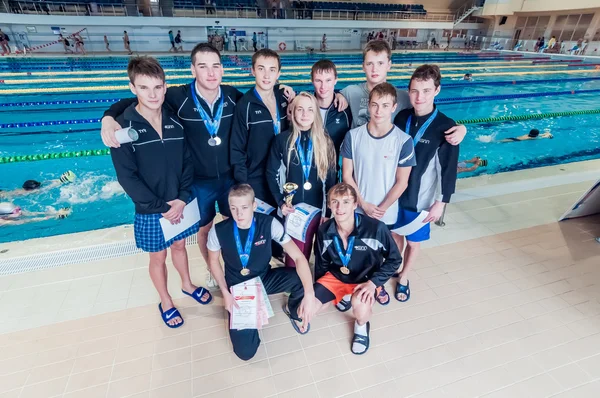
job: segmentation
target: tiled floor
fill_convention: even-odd
[[[271,297],[276,315],[261,333],[263,343],[256,357],[246,364],[231,353],[220,297],[205,308],[178,293],[179,281],[173,276],[169,284],[186,324],[178,330],[166,329],[159,317],[154,292],[147,274],[147,258],[141,255],[0,277],[0,397],[224,397],[479,397],[600,397],[600,245],[593,238],[600,235],[600,216],[558,223],[554,222],[591,184],[584,179],[565,184],[543,184],[522,192],[503,191],[504,177],[486,180],[487,192],[472,181],[466,182],[462,195],[448,210],[445,228],[433,231],[434,240],[426,247],[411,278],[412,296],[409,302],[376,307],[372,322],[371,347],[366,356],[354,356],[349,351],[353,320],[333,308],[314,319],[309,335],[298,336],[280,310],[284,297]],[[192,272],[195,281],[204,281],[204,271],[196,248],[189,247]],[[507,181],[518,181],[520,173]]]
[[[257,356],[247,364],[233,356],[226,332],[225,317],[218,297],[215,304],[204,307],[184,298],[176,301],[187,323],[180,329],[170,330],[161,325],[155,304],[121,310],[7,334],[0,335],[0,397],[8,397],[142,397],[295,397],[406,397],[474,397],[478,396],[503,397],[595,397],[600,390],[600,247],[593,237],[600,232],[600,217],[550,224],[426,249],[410,282],[414,293],[409,303],[376,306],[372,324],[372,346],[366,356],[353,356],[348,349],[353,325],[349,316],[332,309],[313,320],[311,332],[305,336],[296,335],[280,308],[283,297],[272,297],[276,315],[261,333],[263,343]],[[109,293],[110,278],[80,288],[81,300]],[[77,302],[77,295],[62,294],[63,300]]]

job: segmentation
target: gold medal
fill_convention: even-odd
[[[345,275],[349,275],[350,273],[350,269],[344,266],[345,267],[340,267],[340,271]]]
[[[250,274],[250,270],[246,268],[243,268],[240,272],[242,276],[246,276]]]

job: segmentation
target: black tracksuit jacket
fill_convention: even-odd
[[[184,138],[184,129],[175,116],[163,104],[162,115],[162,139],[148,121],[140,115],[132,104],[116,120],[124,127],[132,127],[139,133],[139,139],[132,143],[126,143],[117,148],[110,149],[112,159],[116,172],[118,181],[125,191],[131,198],[135,205],[135,212],[139,214],[151,214],[167,212],[171,207],[166,202],[177,199],[187,202],[190,196],[189,189],[193,181],[193,168],[188,148]]]
[[[194,180],[204,180],[217,179],[225,177],[231,177],[231,168],[229,156],[230,138],[234,111],[237,103],[243,94],[232,86],[221,85],[221,93],[224,97],[222,118],[218,133],[222,141],[220,145],[212,147],[207,143],[210,137],[203,120],[195,105],[190,84],[177,86],[172,86],[167,89],[165,102],[176,114],[185,131],[186,141],[190,151],[193,164]],[[110,116],[116,119],[130,104],[138,102],[135,97],[121,100],[114,104],[105,112],[103,116]],[[209,115],[213,115],[220,103],[220,98],[215,101],[214,109],[210,109],[208,104],[202,98],[198,98],[201,105]]]
[[[329,272],[339,280],[345,283],[352,284],[364,283],[370,280],[378,287],[385,284],[399,268],[402,260],[399,250],[386,225],[382,222],[362,214],[357,214],[358,223],[350,236],[355,236],[353,251],[348,266],[351,274],[345,275],[339,270],[343,265],[333,240],[336,236],[343,248],[342,242],[336,227],[335,219],[328,220],[319,227],[315,247],[315,281]]]
[[[266,178],[265,174],[267,160],[271,144],[275,134],[271,113],[261,100],[257,97],[252,88],[239,100],[236,107],[231,135],[230,154],[231,163],[235,180],[240,183],[259,180],[266,184]],[[287,116],[287,109],[288,103],[283,94],[282,90],[276,85],[274,89],[280,117],[280,132],[286,131],[289,127]]]

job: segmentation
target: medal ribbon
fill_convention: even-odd
[[[344,267],[348,268],[348,265],[351,259],[355,239],[355,235],[348,238],[348,246],[345,254],[343,254],[342,246],[338,237],[334,235],[334,244],[337,252]],[[355,215],[355,220],[357,226],[358,224],[358,217],[359,216]]]
[[[196,90],[194,80],[191,84],[192,95],[196,108],[200,114],[203,120],[209,134],[211,138],[215,138],[218,134],[219,129],[222,117],[223,111],[224,96],[222,92],[221,93],[220,102],[213,118],[207,113],[201,105]]]
[[[279,107],[277,103],[276,97],[275,96],[276,108],[276,120],[273,120],[274,134],[277,135],[280,133],[280,127],[281,123],[280,122],[280,118]],[[255,87],[254,89],[254,93],[260,101],[264,103],[264,102]]]
[[[415,147],[417,145],[427,129],[433,121],[437,115],[438,114],[438,110],[436,108],[435,110],[432,114],[426,121],[419,129],[413,139]],[[406,134],[410,135],[410,128],[412,120],[412,116],[411,114],[408,118],[406,125],[405,132]]]
[[[305,180],[306,181],[310,180],[309,179],[313,156],[313,144],[311,139],[309,137],[306,152],[306,156],[302,146],[301,141],[299,136],[296,142],[299,157],[302,167]]]
[[[250,252],[252,247],[253,239],[255,231],[255,219],[253,219],[246,241],[245,246],[242,250],[241,240],[237,223],[234,222],[234,235],[236,243],[237,250],[242,266],[242,268],[246,268],[249,260]]]

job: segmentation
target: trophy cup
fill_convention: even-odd
[[[284,184],[283,189],[285,194],[284,200],[287,206],[292,206],[292,199],[298,188],[298,185],[294,183],[289,182]]]

